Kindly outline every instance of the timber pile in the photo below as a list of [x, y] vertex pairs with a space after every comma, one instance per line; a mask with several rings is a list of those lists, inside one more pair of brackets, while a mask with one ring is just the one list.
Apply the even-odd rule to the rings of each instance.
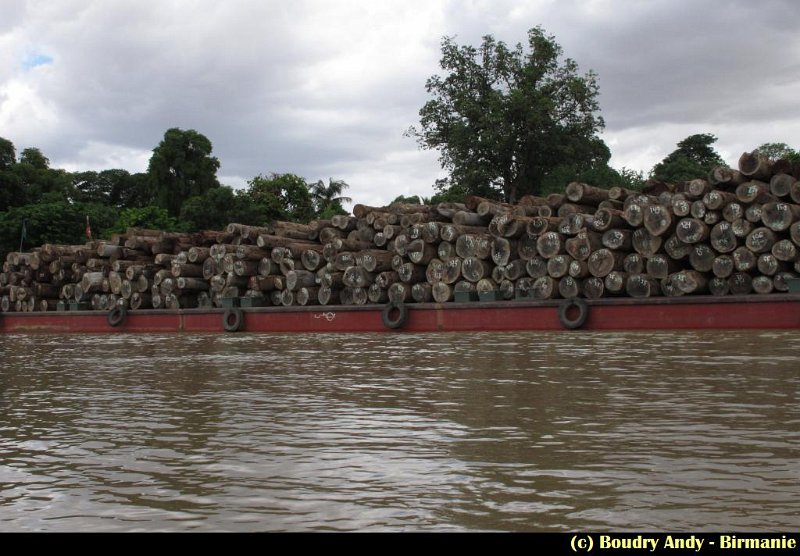
[[497, 299], [542, 299], [615, 296], [678, 296], [690, 294], [738, 295], [788, 290], [787, 279], [800, 275], [800, 171], [789, 164], [746, 153], [739, 160], [739, 169], [715, 168], [708, 177], [678, 184], [652, 183], [642, 192], [572, 183], [562, 193], [542, 197], [526, 196], [513, 205], [472, 196], [464, 204], [445, 203], [435, 206], [396, 204], [385, 207], [354, 206], [353, 214], [305, 224], [278, 222], [262, 227], [230, 224], [225, 231], [182, 234], [133, 229], [111, 239], [78, 246], [45, 245], [28, 253], [9, 253], [0, 276], [2, 311], [53, 310], [58, 299], [92, 303], [91, 307], [103, 311], [119, 305], [133, 309], [223, 306], [226, 298], [253, 298], [260, 305], [312, 305], [385, 303], [448, 302], [461, 295], [491, 294]]

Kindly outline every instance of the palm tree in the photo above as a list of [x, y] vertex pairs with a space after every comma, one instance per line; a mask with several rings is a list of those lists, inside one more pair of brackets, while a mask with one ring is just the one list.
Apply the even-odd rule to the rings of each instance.
[[348, 197], [342, 196], [342, 191], [350, 186], [345, 181], [329, 179], [329, 184], [326, 186], [322, 179], [311, 186], [310, 191], [318, 215], [329, 214], [346, 213], [341, 205], [343, 202], [352, 203], [352, 199]]

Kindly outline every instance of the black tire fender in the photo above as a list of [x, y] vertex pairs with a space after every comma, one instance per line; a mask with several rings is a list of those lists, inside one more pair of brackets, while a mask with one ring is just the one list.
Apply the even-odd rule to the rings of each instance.
[[117, 305], [107, 314], [107, 318], [108, 324], [112, 327], [117, 327], [121, 325], [126, 321], [127, 311], [124, 307]]
[[225, 310], [222, 321], [224, 330], [228, 332], [236, 332], [242, 327], [244, 319], [243, 311], [239, 308], [229, 308]]
[[[589, 314], [589, 307], [585, 300], [578, 298], [570, 298], [562, 301], [559, 306], [558, 313], [559, 321], [564, 328], [571, 329], [577, 329], [582, 327], [585, 323]], [[568, 313], [572, 307], [576, 307], [578, 310], [578, 315], [574, 318], [569, 318]]]
[[[390, 329], [398, 329], [405, 325], [408, 318], [408, 307], [404, 304], [391, 302], [385, 306], [382, 312], [382, 321], [384, 326]], [[392, 315], [396, 310], [398, 313], [397, 317], [393, 319]]]

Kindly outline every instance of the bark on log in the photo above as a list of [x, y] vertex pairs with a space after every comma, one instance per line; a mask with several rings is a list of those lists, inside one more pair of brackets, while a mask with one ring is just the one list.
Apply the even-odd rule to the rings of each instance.
[[689, 258], [690, 265], [697, 271], [704, 272], [709, 272], [713, 269], [713, 264], [716, 254], [712, 248], [709, 245], [702, 243], [694, 245], [690, 253]]
[[645, 298], [655, 296], [660, 293], [660, 282], [644, 274], [634, 274], [628, 276], [626, 283], [626, 293], [632, 297]]
[[597, 299], [603, 297], [605, 293], [604, 278], [590, 277], [584, 280], [582, 284], [583, 293], [586, 298], [593, 299]]
[[756, 152], [749, 153], [745, 152], [740, 157], [738, 163], [738, 167], [741, 174], [753, 180], [765, 180], [769, 179], [772, 173], [772, 164], [768, 157]]
[[739, 240], [735, 233], [731, 224], [725, 220], [716, 224], [711, 230], [709, 235], [710, 243], [715, 250], [720, 253], [729, 253], [734, 251], [739, 245]]
[[533, 278], [539, 278], [547, 275], [547, 259], [540, 257], [535, 257], [526, 262], [526, 270], [529, 276]]
[[[658, 279], [665, 279], [671, 274], [675, 273], [682, 270], [682, 264], [678, 261], [665, 254], [656, 254], [646, 260], [646, 273], [651, 276]], [[605, 287], [609, 287], [607, 283]]]
[[465, 257], [462, 262], [461, 267], [461, 272], [464, 279], [474, 283], [477, 283], [480, 279], [485, 278], [491, 275], [492, 265], [487, 262], [475, 257]]
[[751, 250], [744, 246], [735, 249], [732, 255], [736, 271], [741, 272], [747, 272], [755, 269], [757, 264], [757, 257]]
[[[715, 277], [722, 278], [727, 278], [731, 276], [735, 269], [735, 265], [733, 257], [728, 255], [720, 255], [714, 259], [712, 266], [712, 271]], [[727, 281], [725, 288], [727, 292]]]
[[757, 276], [753, 278], [752, 283], [753, 291], [758, 294], [768, 294], [772, 292], [774, 288], [773, 280], [768, 276]]
[[575, 298], [581, 296], [581, 282], [573, 277], [571, 276], [565, 276], [558, 281], [558, 290], [560, 297], [567, 299]]
[[788, 230], [791, 225], [795, 222], [800, 221], [800, 205], [791, 204], [782, 202], [774, 202], [762, 204], [761, 222], [773, 231], [781, 231]]
[[661, 247], [663, 240], [662, 236], [654, 236], [648, 232], [645, 228], [640, 228], [635, 230], [631, 241], [635, 251], [645, 257], [649, 257], [658, 252]]
[[759, 227], [750, 232], [746, 238], [745, 244], [752, 252], [758, 254], [770, 251], [772, 247], [777, 240], [775, 233], [770, 229], [765, 227]]
[[561, 254], [548, 259], [547, 264], [547, 272], [549, 276], [558, 279], [563, 277], [568, 274], [570, 264], [573, 260], [569, 255]]
[[623, 262], [625, 258], [625, 254], [604, 248], [592, 253], [587, 262], [589, 271], [593, 276], [602, 278], [608, 275], [612, 270], [623, 270]]

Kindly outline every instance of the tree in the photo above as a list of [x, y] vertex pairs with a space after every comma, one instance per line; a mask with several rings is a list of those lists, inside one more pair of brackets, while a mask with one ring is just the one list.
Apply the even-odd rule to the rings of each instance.
[[279, 174], [273, 173], [269, 177], [257, 176], [248, 182], [249, 187], [245, 194], [257, 206], [266, 222], [277, 220], [307, 222], [314, 217], [314, 210], [311, 195], [305, 179], [294, 174]]
[[16, 154], [15, 148], [12, 142], [4, 138], [0, 137], [0, 171], [8, 170], [16, 161]]
[[141, 208], [130, 208], [124, 209], [120, 212], [119, 217], [110, 230], [112, 232], [123, 232], [131, 227], [153, 229], [167, 231], [178, 231], [180, 227], [176, 219], [170, 216], [165, 208], [154, 206], [148, 206]]
[[794, 150], [785, 143], [765, 143], [753, 150], [764, 155], [773, 160], [785, 159], [794, 162], [800, 161], [800, 152]]
[[344, 181], [330, 178], [327, 187], [322, 179], [311, 185], [310, 190], [312, 200], [317, 217], [322, 219], [329, 218], [334, 215], [339, 214], [343, 215], [347, 214], [342, 205], [343, 202], [351, 203], [352, 199], [348, 197], [342, 196], [343, 190], [350, 186]]
[[49, 168], [49, 159], [44, 156], [40, 149], [33, 147], [29, 147], [22, 151], [19, 162], [22, 164], [28, 164], [34, 168], [40, 170], [45, 170]]
[[704, 133], [689, 136], [677, 144], [678, 148], [666, 157], [652, 169], [650, 177], [654, 179], [669, 182], [675, 182], [686, 181], [706, 176], [715, 166], [726, 166], [725, 162], [711, 145], [718, 140], [713, 134]]
[[161, 207], [165, 208], [171, 216], [177, 217], [184, 201], [193, 196], [202, 195], [211, 188], [219, 186], [216, 175], [220, 164], [218, 159], [211, 156], [212, 144], [208, 138], [194, 130], [182, 130], [175, 127], [166, 131], [164, 138], [154, 150], [148, 166], [148, 173], [153, 189], [153, 196]]
[[232, 222], [250, 225], [263, 225], [267, 223], [266, 217], [256, 204], [255, 205], [245, 192], [234, 192], [232, 188], [227, 186], [222, 186], [208, 190], [204, 195], [190, 198], [183, 205], [180, 219], [189, 231], [193, 231], [209, 229], [221, 229]]
[[546, 176], [556, 167], [570, 161], [578, 165], [587, 164], [598, 156], [598, 147], [602, 143], [596, 135], [604, 126], [597, 99], [599, 92], [596, 75], [591, 71], [581, 77], [576, 63], [568, 58], [561, 60], [562, 50], [553, 38], [537, 27], [528, 31], [528, 52], [519, 44], [512, 50], [488, 34], [480, 47], [458, 46], [449, 36], [443, 39], [440, 65], [448, 74], [444, 77], [434, 75], [426, 82], [426, 90], [434, 96], [420, 109], [420, 128], [411, 127], [406, 134], [416, 138], [421, 148], [439, 149], [441, 166], [450, 172], [451, 182], [471, 192], [482, 193], [494, 191], [511, 201], [526, 193], [538, 193]]

